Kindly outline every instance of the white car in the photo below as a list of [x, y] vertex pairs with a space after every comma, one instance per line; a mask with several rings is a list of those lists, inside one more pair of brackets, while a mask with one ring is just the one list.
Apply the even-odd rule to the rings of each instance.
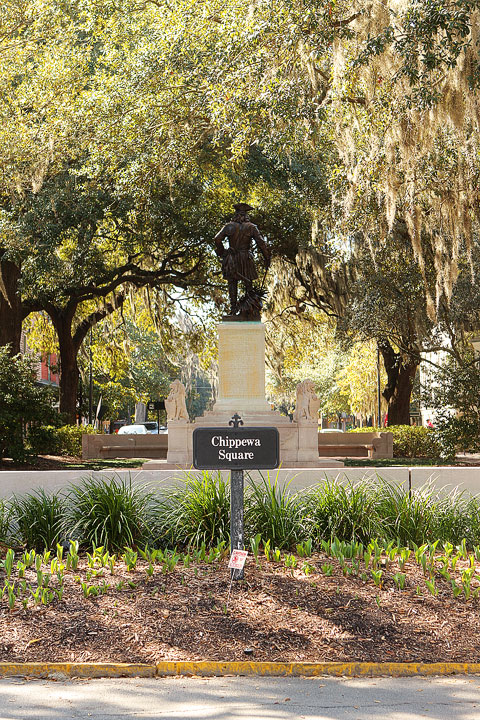
[[119, 435], [128, 434], [148, 434], [148, 431], [144, 425], [136, 424], [131, 425], [126, 425], [121, 427], [118, 432]]
[[145, 427], [147, 429], [147, 433], [152, 434], [157, 434], [158, 432], [158, 425], [156, 421], [147, 421], [143, 423], [142, 423]]

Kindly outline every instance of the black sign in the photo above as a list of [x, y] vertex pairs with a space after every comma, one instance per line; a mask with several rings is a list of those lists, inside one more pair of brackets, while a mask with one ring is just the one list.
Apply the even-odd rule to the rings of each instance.
[[269, 427], [250, 427], [232, 428], [218, 427], [216, 428], [196, 428], [193, 433], [193, 466], [198, 469], [222, 469], [227, 470], [272, 469], [279, 466], [279, 434], [277, 428]]
[[163, 400], [159, 401], [149, 401], [147, 407], [148, 411], [154, 411], [165, 410], [165, 402], [166, 401]]

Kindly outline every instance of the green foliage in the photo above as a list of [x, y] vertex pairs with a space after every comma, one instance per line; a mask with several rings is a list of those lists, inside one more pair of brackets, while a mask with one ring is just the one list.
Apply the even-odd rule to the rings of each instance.
[[155, 541], [176, 546], [199, 545], [203, 543], [210, 545], [229, 538], [230, 508], [230, 497], [229, 486], [219, 473], [213, 474], [204, 470], [199, 476], [194, 473], [187, 473], [175, 487], [165, 492], [157, 503], [155, 510], [156, 526]]
[[323, 539], [329, 539], [336, 537], [348, 541], [356, 540], [365, 542], [381, 533], [381, 524], [375, 506], [375, 497], [371, 484], [363, 483], [354, 484], [349, 482], [345, 485], [327, 480], [323, 485], [317, 487], [310, 495], [308, 501], [308, 513], [312, 526], [312, 532], [318, 544]]
[[[284, 486], [267, 476], [255, 484], [250, 481], [245, 504], [245, 535], [257, 560], [263, 544], [265, 559], [279, 561], [281, 550], [296, 550], [300, 557], [309, 557], [314, 550], [320, 548], [336, 548], [344, 558], [363, 557], [358, 548], [366, 547], [372, 538], [383, 538], [370, 544], [369, 558], [380, 543], [393, 543], [388, 556], [392, 562], [398, 554], [397, 546], [420, 548], [438, 540], [461, 547], [464, 559], [469, 546], [480, 556], [480, 499], [457, 492], [438, 492], [430, 483], [409, 493], [407, 487], [377, 479], [357, 484], [326, 482], [300, 494], [290, 494], [288, 484]], [[204, 472], [200, 477], [188, 472], [182, 482], [155, 495], [141, 487], [133, 487], [130, 481], [85, 479], [77, 486], [72, 486], [66, 496], [50, 495], [41, 490], [7, 502], [0, 502], [0, 539], [7, 540], [14, 535], [23, 543], [38, 550], [55, 547], [58, 540], [76, 538], [85, 546], [94, 546], [98, 551], [155, 545], [159, 547], [198, 547], [203, 561], [208, 548], [224, 546], [229, 540], [229, 487], [219, 474]], [[398, 560], [402, 572], [410, 554], [406, 552]], [[148, 559], [153, 550], [140, 552]], [[373, 564], [375, 570], [379, 558]]]
[[0, 541], [4, 542], [8, 542], [11, 537], [12, 525], [12, 505], [8, 502], [2, 498], [0, 498]]
[[386, 429], [393, 432], [394, 456], [405, 457], [439, 457], [440, 453], [440, 448], [436, 440], [435, 434], [432, 428], [412, 426], [393, 426]]
[[420, 426], [398, 425], [382, 428], [359, 428], [349, 431], [358, 433], [365, 432], [391, 432], [393, 435], [393, 451], [394, 457], [400, 457], [419, 458], [417, 457], [435, 458], [440, 456], [441, 448], [436, 434], [434, 429]]
[[[374, 56], [382, 55], [389, 47], [399, 59], [400, 65], [395, 75], [395, 80], [407, 79], [411, 89], [410, 103], [417, 102], [422, 106], [430, 107], [438, 101], [438, 94], [432, 82], [432, 75], [436, 72], [446, 72], [456, 65], [458, 59], [472, 41], [471, 36], [474, 9], [479, 7], [476, 0], [455, 0], [450, 3], [438, 3], [433, 0], [422, 0], [410, 5], [406, 3], [403, 12], [395, 13], [395, 21], [385, 27], [376, 35], [371, 36], [356, 61], [357, 65], [367, 64]], [[472, 76], [471, 85], [477, 84], [477, 79]]]
[[37, 552], [55, 547], [62, 537], [62, 532], [65, 508], [64, 500], [59, 494], [49, 494], [42, 489], [20, 497], [14, 496], [12, 503], [12, 517], [15, 527], [15, 532], [19, 540], [29, 548], [34, 548]]
[[[443, 366], [430, 372], [423, 394], [425, 402], [436, 411], [435, 426], [435, 434], [441, 453], [442, 458], [453, 460], [458, 451], [478, 452], [480, 448], [480, 409], [478, 403], [478, 399], [480, 395], [480, 369], [470, 347], [463, 347], [455, 362], [449, 357]], [[470, 320], [467, 315], [466, 321]]]
[[420, 544], [438, 539], [459, 544], [462, 538], [467, 538], [471, 545], [476, 544], [480, 528], [479, 508], [478, 501], [474, 498], [469, 498], [461, 493], [439, 494], [432, 484], [428, 483], [422, 487], [414, 490], [409, 494], [405, 488], [383, 481], [379, 486], [376, 498], [376, 511], [381, 519], [383, 531], [382, 536], [388, 538], [398, 538], [399, 542], [405, 545]]
[[453, 416], [450, 414], [445, 413], [436, 416], [435, 436], [440, 449], [440, 456], [444, 459], [450, 461], [454, 461], [458, 451], [479, 452], [480, 448], [480, 423], [475, 419], [469, 419], [464, 416]]
[[82, 450], [82, 436], [84, 433], [93, 434], [97, 431], [91, 426], [66, 425], [59, 427], [55, 426], [32, 426], [29, 431], [28, 438], [32, 451], [36, 454], [43, 454], [62, 455], [80, 457]]
[[150, 532], [150, 510], [152, 494], [141, 488], [133, 486], [130, 480], [113, 477], [107, 480], [91, 478], [84, 478], [79, 485], [72, 485], [69, 490], [67, 510], [65, 516], [65, 533], [67, 537], [74, 537], [83, 545], [106, 547], [110, 550], [146, 543]]
[[57, 427], [51, 425], [33, 425], [29, 428], [28, 435], [28, 441], [32, 452], [36, 455], [44, 454], [59, 455], [59, 445], [56, 434]]
[[57, 429], [56, 436], [58, 440], [59, 452], [60, 455], [66, 455], [80, 457], [82, 453], [82, 435], [86, 433], [89, 434], [95, 434], [95, 429], [91, 426], [64, 425]]
[[24, 423], [35, 422], [48, 422], [54, 414], [50, 400], [50, 394], [46, 389], [39, 387], [35, 384], [34, 359], [28, 356], [17, 356], [13, 358], [9, 356], [8, 347], [0, 347], [0, 460], [7, 455], [17, 461], [22, 461], [25, 457], [25, 451], [23, 433]]
[[268, 472], [259, 482], [249, 481], [249, 490], [246, 500], [246, 531], [248, 535], [253, 536], [257, 533], [261, 535], [263, 542], [270, 541], [272, 547], [285, 548], [294, 547], [296, 543], [308, 538], [307, 522], [305, 518], [305, 504], [302, 497], [298, 494], [289, 494], [289, 483], [283, 486], [279, 482], [278, 473], [273, 482]]

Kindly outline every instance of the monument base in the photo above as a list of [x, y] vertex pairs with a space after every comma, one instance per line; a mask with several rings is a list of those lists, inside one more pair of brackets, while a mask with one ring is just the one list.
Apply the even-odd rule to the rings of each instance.
[[[344, 467], [344, 463], [342, 461], [331, 458], [323, 458], [319, 457], [315, 463], [308, 463], [282, 464], [280, 469], [283, 470], [302, 470], [300, 469], [312, 470], [318, 468], [340, 468]], [[142, 470], [191, 470], [193, 464], [175, 463], [170, 463], [166, 460], [156, 459], [145, 461], [142, 466]], [[272, 470], [271, 472], [276, 472], [276, 470]], [[319, 482], [321, 478], [319, 475]]]
[[293, 421], [273, 410], [265, 398], [265, 326], [260, 322], [238, 322], [228, 321], [218, 324], [219, 389], [218, 399], [211, 410], [191, 423], [184, 420], [168, 421], [168, 443], [167, 464], [187, 468], [193, 465], [193, 432], [196, 427], [228, 427], [233, 415], [237, 412], [246, 427], [276, 427], [279, 433], [280, 445], [280, 464], [284, 468], [340, 467], [343, 463], [331, 459], [323, 460], [318, 456], [318, 423], [309, 416]]
[[[295, 422], [275, 411], [271, 410], [267, 413], [254, 413], [240, 414], [245, 427], [276, 427], [279, 433], [280, 447], [280, 463], [283, 468], [343, 467], [343, 462], [325, 458], [320, 458], [318, 454], [318, 427], [317, 423]], [[210, 411], [192, 423], [168, 422], [168, 450], [166, 462], [171, 465], [187, 468], [191, 467], [193, 462], [193, 432], [196, 427], [221, 427], [228, 428], [233, 413], [220, 413]], [[162, 461], [151, 461], [161, 466]], [[153, 469], [152, 465], [148, 463], [148, 468]]]

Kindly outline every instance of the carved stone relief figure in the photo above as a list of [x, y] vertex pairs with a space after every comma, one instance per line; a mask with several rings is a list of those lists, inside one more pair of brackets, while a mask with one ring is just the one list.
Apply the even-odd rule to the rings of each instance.
[[165, 407], [167, 414], [167, 421], [176, 421], [180, 420], [189, 421], [188, 413], [186, 408], [185, 395], [185, 386], [178, 380], [174, 380], [170, 386], [170, 392], [168, 396], [165, 400]]
[[296, 394], [296, 405], [293, 417], [294, 422], [308, 421], [309, 422], [318, 422], [318, 413], [320, 406], [320, 401], [315, 392], [315, 387], [313, 381], [309, 379], [307, 379], [297, 385]]

